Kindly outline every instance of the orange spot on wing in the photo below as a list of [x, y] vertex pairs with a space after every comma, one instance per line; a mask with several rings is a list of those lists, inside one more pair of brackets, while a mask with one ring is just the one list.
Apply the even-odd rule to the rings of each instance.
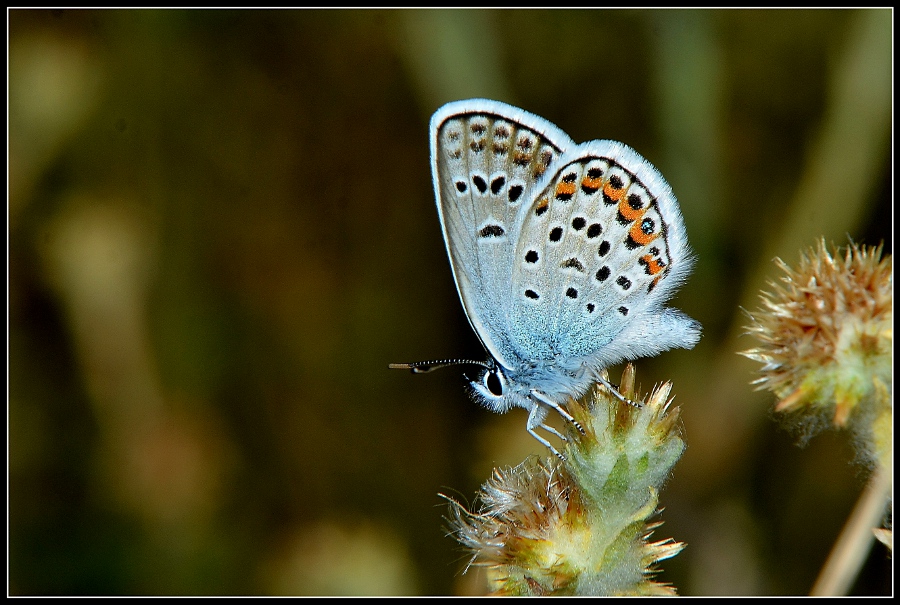
[[[641, 228], [641, 222], [637, 221], [632, 226], [629, 232], [631, 239], [636, 243], [642, 246], [648, 244], [657, 238], [660, 232], [658, 230], [647, 235]], [[620, 212], [622, 212], [621, 205], [620, 206]], [[639, 214], [643, 214], [642, 210]]]
[[[626, 198], [623, 197], [619, 203], [618, 210], [620, 215], [628, 221], [636, 221], [642, 217], [646, 210], [645, 208], [634, 209], [629, 203]], [[624, 196], [624, 190], [619, 194]]]
[[562, 181], [557, 184], [556, 190], [556, 196], [559, 197], [563, 195], [568, 195], [570, 196], [575, 193], [576, 189], [576, 184], [573, 182], [568, 182]]
[[602, 177], [592, 178], [588, 176], [585, 176], [582, 182], [582, 186], [589, 189], [595, 190], [599, 189], [602, 185]]
[[608, 181], [604, 188], [603, 193], [609, 198], [616, 201], [622, 199], [625, 193], [625, 189], [624, 187], [617, 189], [612, 186]]
[[651, 275], [655, 275], [661, 272], [665, 267], [660, 261], [648, 253], [641, 258], [644, 263], [646, 267], [647, 272]]

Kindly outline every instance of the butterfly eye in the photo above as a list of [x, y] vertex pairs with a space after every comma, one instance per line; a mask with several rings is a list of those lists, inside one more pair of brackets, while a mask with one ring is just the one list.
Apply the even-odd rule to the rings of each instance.
[[492, 394], [498, 397], [502, 396], [504, 393], [504, 386], [503, 382], [498, 375], [496, 371], [488, 371], [484, 377], [484, 384], [491, 393]]

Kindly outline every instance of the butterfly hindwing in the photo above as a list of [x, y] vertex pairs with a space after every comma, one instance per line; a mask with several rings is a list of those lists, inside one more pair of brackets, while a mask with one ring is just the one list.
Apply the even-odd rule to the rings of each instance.
[[[521, 236], [515, 248], [509, 295], [511, 311], [507, 328], [513, 336], [512, 345], [520, 357], [535, 360], [566, 360], [572, 366], [604, 367], [625, 357], [636, 357], [641, 350], [620, 337], [630, 329], [655, 331], [654, 321], [679, 323], [682, 319], [661, 306], [690, 270], [691, 263], [681, 216], [670, 187], [652, 165], [624, 144], [611, 141], [595, 141], [583, 144], [562, 157], [528, 207], [521, 210], [517, 222]], [[696, 340], [700, 333], [691, 325], [683, 323], [673, 346]], [[662, 335], [660, 350], [669, 347]], [[643, 327], [632, 322], [646, 322]]]

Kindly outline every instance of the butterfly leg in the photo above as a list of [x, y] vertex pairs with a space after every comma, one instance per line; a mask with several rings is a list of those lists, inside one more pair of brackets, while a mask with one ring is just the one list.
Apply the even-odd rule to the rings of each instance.
[[642, 407], [640, 403], [629, 399], [625, 397], [619, 392], [617, 387], [613, 385], [603, 378], [598, 376], [598, 381], [602, 384], [608, 389], [609, 389], [613, 396], [620, 400], [622, 402], [633, 407], [637, 407], [638, 408]]
[[585, 434], [583, 427], [562, 407], [551, 399], [539, 391], [532, 389], [531, 392], [531, 396], [538, 401], [556, 410], [564, 419], [573, 424], [580, 433]]
[[543, 420], [546, 413], [546, 409], [539, 405], [534, 405], [530, 410], [527, 423], [527, 431], [538, 441], [550, 450], [555, 456], [561, 460], [565, 460], [565, 458], [551, 443], [542, 437], [536, 432], [535, 428], [542, 428], [558, 436], [565, 442], [566, 438], [553, 428], [544, 424]]
[[537, 428], [541, 428], [549, 432], [565, 442], [569, 440], [553, 427], [549, 425], [541, 423]]

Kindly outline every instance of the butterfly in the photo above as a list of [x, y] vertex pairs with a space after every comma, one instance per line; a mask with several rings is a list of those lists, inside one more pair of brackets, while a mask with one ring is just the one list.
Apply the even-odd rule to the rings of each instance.
[[470, 396], [488, 408], [501, 413], [517, 406], [528, 410], [527, 431], [559, 457], [559, 453], [536, 429], [566, 438], [543, 421], [551, 408], [581, 429], [564, 407], [566, 400], [582, 396], [593, 383], [601, 382], [626, 401], [601, 375], [602, 370], [621, 361], [655, 355], [670, 348], [692, 348], [700, 338], [700, 323], [665, 304], [687, 277], [694, 265], [681, 212], [672, 190], [658, 170], [627, 145], [606, 139], [577, 144], [553, 123], [516, 107], [486, 98], [451, 102], [438, 109], [430, 121], [432, 175], [439, 218], [457, 289], [467, 317], [489, 356], [485, 362], [455, 359], [390, 365], [420, 373], [451, 365], [470, 364], [478, 366], [477, 376], [467, 379]]

